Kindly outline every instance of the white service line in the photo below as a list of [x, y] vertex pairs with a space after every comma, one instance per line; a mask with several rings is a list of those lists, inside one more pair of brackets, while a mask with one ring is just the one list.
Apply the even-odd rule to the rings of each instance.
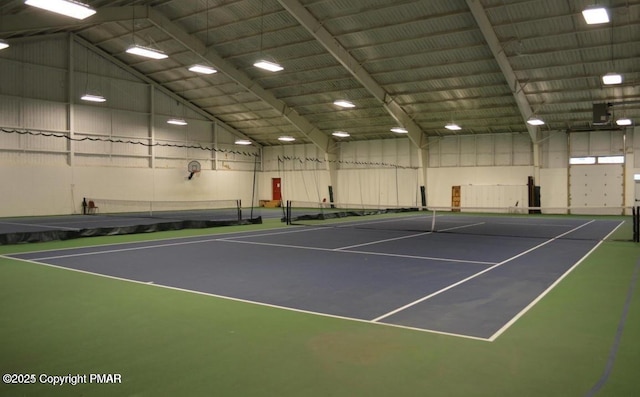
[[535, 246], [523, 252], [487, 268], [477, 273], [455, 283], [428, 295], [407, 304], [394, 310], [384, 314], [370, 321], [377, 322], [383, 319], [391, 316], [406, 309], [416, 305], [449, 290], [476, 278], [483, 274], [488, 272], [507, 263], [542, 247], [554, 241], [585, 226], [595, 222], [594, 219], [575, 228], [561, 234], [553, 238]]
[[232, 239], [222, 239], [217, 241], [244, 244], [268, 246], [306, 250], [330, 252], [336, 252], [350, 254], [370, 255], [412, 259], [427, 260], [450, 262], [489, 265], [494, 265], [496, 262], [487, 262], [468, 260], [434, 257], [419, 256], [398, 254], [362, 251], [342, 250], [331, 248], [312, 247], [282, 244], [234, 240]]
[[[354, 248], [376, 244], [404, 239], [417, 237], [434, 233], [433, 231], [429, 231], [411, 235], [392, 238], [386, 239], [370, 242], [348, 246], [337, 248], [334, 250], [348, 250]], [[441, 230], [442, 232], [447, 231], [469, 227], [480, 225], [485, 223], [483, 221], [478, 223], [453, 227]]]

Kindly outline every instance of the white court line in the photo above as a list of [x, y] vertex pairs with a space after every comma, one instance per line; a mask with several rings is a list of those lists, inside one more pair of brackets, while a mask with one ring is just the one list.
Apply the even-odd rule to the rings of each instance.
[[23, 223], [13, 222], [0, 222], [0, 224], [7, 225], [22, 226], [26, 226], [42, 228], [61, 229], [77, 231], [82, 229], [77, 228], [73, 228], [61, 226], [55, 226], [36, 224]]
[[488, 339], [493, 342], [496, 339], [510, 327], [543, 298], [565, 278], [579, 265], [589, 256], [625, 222], [620, 222], [615, 228], [602, 239], [588, 252], [553, 283], [535, 299], [495, 333]]
[[[348, 246], [337, 248], [334, 250], [344, 250], [381, 243], [398, 240], [417, 237], [434, 233], [433, 231], [428, 231], [430, 232], [425, 232], [411, 235], [392, 238], [386, 239], [370, 242]], [[471, 224], [443, 229], [439, 231], [447, 231], [469, 227], [477, 226], [485, 223], [481, 222], [479, 223]]]
[[95, 276], [152, 287], [165, 289], [216, 298], [237, 302], [277, 309], [329, 318], [337, 319], [379, 326], [389, 327], [456, 337], [486, 342], [490, 342], [488, 339], [469, 335], [458, 334], [441, 331], [425, 329], [394, 324], [382, 323], [377, 323], [367, 320], [306, 310], [249, 300], [221, 295], [199, 291], [191, 290], [159, 284], [157, 284], [152, 281], [147, 282], [134, 280], [84, 270], [69, 268], [62, 266], [24, 259], [9, 257], [0, 254], [0, 258], [15, 260], [43, 266]]
[[441, 261], [462, 263], [493, 264], [493, 263], [454, 259], [446, 258], [428, 257], [366, 252], [356, 251], [338, 251], [331, 248], [327, 248], [300, 246], [281, 244], [235, 240], [228, 238], [212, 238], [193, 241], [186, 241], [164, 244], [106, 250], [58, 255], [33, 258], [33, 260], [47, 260], [68, 258], [124, 252], [184, 245], [213, 242], [221, 242], [245, 244], [290, 248], [331, 252], [341, 252], [357, 254], [376, 255], [382, 255], [403, 258], [409, 258], [427, 260]]
[[[42, 257], [32, 258], [35, 260], [45, 260], [65, 258], [115, 253], [139, 250], [148, 249], [203, 243], [214, 242], [235, 242], [230, 238], [269, 236], [277, 234], [283, 234], [303, 231], [304, 229], [285, 232], [256, 234], [249, 236], [234, 236], [218, 238], [208, 238], [189, 241], [182, 241], [173, 243], [153, 244], [144, 246], [136, 247], [114, 249], [62, 255], [58, 255], [46, 257]], [[61, 250], [63, 251], [83, 249], [91, 249], [94, 247], [77, 247]], [[155, 241], [163, 241], [161, 240], [150, 240], [146, 242], [152, 243]], [[17, 253], [16, 255], [23, 255], [29, 253]], [[194, 238], [194, 236], [184, 237], [187, 238]], [[42, 251], [43, 254], [50, 251]], [[123, 243], [116, 243], [115, 245], [119, 245]], [[228, 233], [227, 236], [234, 233]], [[134, 244], [137, 242], [133, 242], [129, 244]], [[308, 249], [312, 249], [312, 247], [308, 247]], [[317, 230], [315, 229], [307, 229], [310, 230]], [[61, 251], [59, 250], [51, 250], [54, 251]], [[174, 240], [174, 238], [168, 240]]]
[[[153, 244], [148, 247], [161, 247], [169, 244], [154, 244], [152, 243], [167, 241], [174, 241], [200, 238], [214, 236], [231, 236], [239, 234], [251, 233], [247, 231], [234, 231], [236, 232], [215, 233], [176, 237], [170, 237], [137, 241], [127, 241], [84, 246], [56, 249], [50, 249], [30, 251], [9, 253], [5, 255], [20, 255], [64, 251], [71, 251], [83, 249], [91, 249], [105, 247], [119, 246], [139, 244]], [[262, 229], [266, 233], [260, 234], [256, 234], [253, 236], [267, 235], [271, 235], [270, 230], [281, 230], [280, 226], [269, 229]], [[198, 242], [199, 240], [194, 241], [186, 241], [185, 244], [189, 244], [194, 242]], [[203, 241], [212, 241], [208, 238]]]
[[332, 252], [351, 254], [371, 255], [380, 256], [426, 260], [440, 261], [462, 263], [467, 263], [487, 265], [494, 265], [496, 262], [487, 262], [468, 260], [446, 258], [408, 255], [398, 254], [361, 251], [343, 250], [331, 248], [326, 248], [302, 246], [283, 244], [259, 242], [244, 241], [229, 239], [221, 239], [217, 241], [244, 244], [288, 248], [317, 251]]
[[[65, 258], [106, 254], [123, 252], [140, 250], [175, 246], [217, 241], [220, 239], [212, 238], [213, 239], [208, 239], [193, 241], [184, 241], [180, 242], [146, 246], [125, 248], [106, 250], [60, 255], [33, 258], [33, 260], [47, 260]], [[64, 249], [67, 250], [90, 249], [93, 247], [79, 247], [77, 248]], [[42, 254], [47, 253], [47, 251], [43, 251]], [[13, 258], [22, 259], [18, 257], [10, 257]], [[17, 255], [21, 255], [24, 253], [14, 254]]]
[[[190, 241], [181, 241], [172, 243], [154, 244], [136, 247], [122, 248], [60, 255], [37, 257], [32, 260], [48, 260], [116, 253], [149, 249], [213, 242], [227, 242], [257, 245], [331, 252], [341, 252], [366, 255], [372, 255], [435, 261], [461, 263], [466, 263], [486, 265], [494, 265], [495, 262], [478, 261], [439, 257], [419, 256], [385, 253], [345, 250], [348, 248], [352, 248], [400, 239], [409, 238], [432, 233], [428, 232], [407, 236], [338, 248], [325, 248], [260, 242], [242, 241], [235, 239], [242, 238], [268, 236], [313, 231], [326, 230], [326, 228], [320, 227], [318, 228], [303, 228], [292, 230], [281, 231], [273, 233], [262, 233], [258, 232], [253, 234], [237, 236], [233, 236], [234, 233], [224, 234], [214, 238], [201, 239]], [[454, 227], [447, 229], [443, 229], [443, 231], [475, 226], [479, 224], [473, 224]], [[94, 247], [79, 247], [77, 248], [70, 248], [65, 250], [91, 249]], [[43, 255], [49, 251], [42, 251]], [[155, 241], [150, 239], [149, 244]], [[23, 255], [26, 253], [14, 254], [17, 255]]]
[[546, 245], [564, 236], [596, 221], [592, 220], [588, 222], [561, 234], [553, 238], [535, 246], [523, 252], [487, 268], [475, 274], [457, 282], [435, 292], [419, 299], [409, 303], [390, 312], [384, 314], [370, 321], [377, 322], [383, 319], [391, 316], [399, 312], [416, 305], [449, 290], [476, 278], [483, 274], [488, 272], [507, 263], [533, 251]]

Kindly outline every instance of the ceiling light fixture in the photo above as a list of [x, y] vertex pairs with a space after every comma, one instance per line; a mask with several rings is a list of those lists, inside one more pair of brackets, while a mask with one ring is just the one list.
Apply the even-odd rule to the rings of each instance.
[[154, 59], [164, 59], [169, 57], [165, 53], [159, 50], [141, 46], [136, 44], [132, 44], [126, 51], [128, 53], [146, 57]]
[[169, 124], [181, 126], [184, 126], [188, 124], [186, 121], [186, 120], [178, 118], [172, 118], [166, 121]]
[[5, 40], [1, 39], [0, 40], [0, 50], [4, 49], [9, 47], [9, 45]]
[[213, 74], [217, 72], [217, 70], [211, 67], [203, 65], [196, 64], [191, 66], [188, 70], [194, 72], [202, 74]]
[[617, 120], [616, 119], [616, 124], [619, 126], [629, 126], [633, 124], [632, 120], [628, 118], [624, 117]]
[[236, 145], [251, 145], [252, 143], [253, 142], [247, 139], [236, 139], [235, 142]]
[[281, 136], [277, 139], [280, 141], [286, 142], [290, 142], [295, 141], [295, 138], [291, 136]]
[[90, 88], [90, 65], [89, 58], [91, 53], [87, 48], [86, 53], [86, 79], [84, 93], [80, 99], [84, 101], [100, 103], [106, 102], [106, 98], [100, 94], [100, 90], [95, 87]]
[[264, 59], [262, 53], [263, 55], [263, 47], [264, 25], [264, 0], [262, 0], [261, 5], [261, 17], [260, 24], [261, 22], [260, 33], [260, 45], [259, 49], [260, 53], [260, 59], [253, 64], [255, 67], [272, 72], [278, 72], [284, 69], [281, 65], [274, 61], [269, 61]]
[[449, 124], [445, 125], [445, 128], [452, 131], [457, 131], [463, 129], [460, 126], [454, 123], [447, 123]]
[[607, 23], [610, 21], [608, 13], [605, 7], [598, 6], [594, 5], [588, 7], [582, 11], [583, 16], [587, 24], [598, 24]]
[[351, 102], [347, 100], [341, 99], [333, 102], [334, 105], [345, 108], [354, 108], [355, 106], [356, 105]]
[[96, 13], [96, 11], [87, 5], [79, 2], [68, 0], [26, 0], [25, 4], [74, 18], [81, 20], [86, 18]]
[[81, 97], [81, 100], [92, 102], [97, 102], [99, 103], [106, 102], [106, 98], [101, 95], [95, 94], [91, 94], [87, 93]]
[[389, 130], [395, 133], [402, 134], [407, 134], [408, 132], [408, 130], [404, 128], [400, 127], [394, 127]]
[[337, 137], [344, 138], [348, 137], [351, 135], [347, 132], [343, 131], [334, 131], [332, 134], [332, 135]]
[[545, 123], [544, 121], [536, 116], [531, 116], [527, 121], [528, 124], [533, 126], [537, 126], [544, 125]]
[[253, 65], [258, 68], [269, 71], [274, 72], [282, 71], [284, 68], [280, 65], [278, 63], [272, 62], [262, 59], [263, 60], [256, 61]]
[[610, 72], [602, 76], [602, 80], [603, 84], [608, 85], [614, 85], [621, 84], [622, 82], [622, 75], [619, 74], [614, 72]]

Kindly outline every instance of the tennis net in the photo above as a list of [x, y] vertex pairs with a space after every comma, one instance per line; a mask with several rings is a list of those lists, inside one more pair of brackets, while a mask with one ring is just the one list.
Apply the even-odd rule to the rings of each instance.
[[237, 199], [193, 201], [154, 201], [86, 198], [84, 202], [86, 214], [122, 217], [147, 218], [154, 218], [185, 221], [242, 221], [241, 201]]
[[[348, 228], [390, 230], [423, 233], [444, 233], [482, 236], [523, 237], [547, 239], [556, 238], [570, 239], [601, 240], [622, 224], [632, 220], [630, 216], [616, 215], [598, 215], [599, 209], [594, 207], [588, 210], [584, 208], [550, 208], [530, 207], [482, 208], [389, 206], [299, 202], [289, 201], [286, 208], [286, 224]], [[619, 208], [615, 212], [620, 215], [625, 212], [626, 208]]]

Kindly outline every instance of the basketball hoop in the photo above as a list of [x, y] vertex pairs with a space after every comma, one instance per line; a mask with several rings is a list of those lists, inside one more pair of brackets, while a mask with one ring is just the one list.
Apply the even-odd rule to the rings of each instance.
[[190, 180], [192, 179], [194, 175], [199, 174], [201, 170], [201, 164], [197, 161], [194, 160], [190, 162], [189, 163], [187, 168], [189, 173], [188, 179]]

